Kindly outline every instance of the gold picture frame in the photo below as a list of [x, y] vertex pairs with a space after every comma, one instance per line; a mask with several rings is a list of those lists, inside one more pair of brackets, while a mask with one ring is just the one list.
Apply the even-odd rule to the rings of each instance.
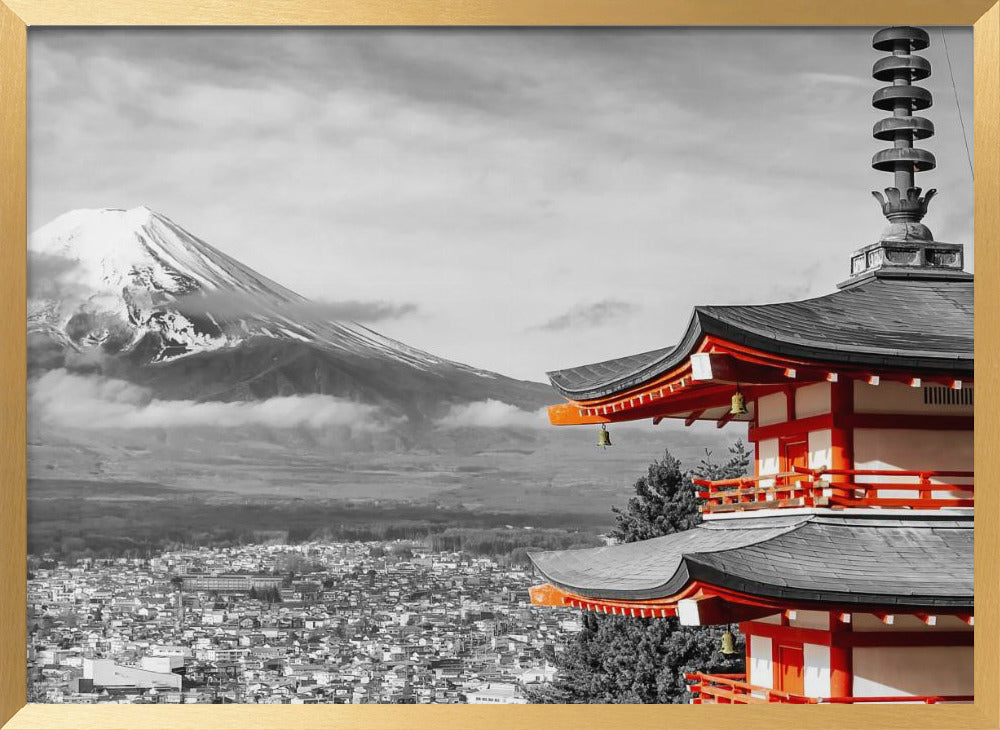
[[987, 348], [977, 364], [975, 459], [983, 485], [978, 495], [978, 537], [976, 551], [975, 704], [936, 706], [190, 706], [26, 705], [26, 245], [27, 119], [27, 28], [40, 26], [193, 26], [193, 25], [973, 25], [975, 54], [975, 234], [979, 297], [976, 302], [975, 336], [982, 348], [1000, 339], [1000, 5], [991, 0], [909, 0], [905, 3], [838, 0], [836, 2], [802, 2], [801, 0], [394, 0], [393, 2], [330, 2], [322, 0], [0, 0], [0, 726], [14, 730], [29, 728], [656, 727], [705, 728], [737, 723], [741, 728], [1000, 728], [1000, 414], [990, 406], [1000, 400], [1000, 355]]

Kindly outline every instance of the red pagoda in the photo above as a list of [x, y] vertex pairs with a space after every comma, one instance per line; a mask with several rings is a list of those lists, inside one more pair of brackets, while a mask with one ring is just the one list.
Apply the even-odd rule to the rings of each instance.
[[704, 520], [694, 529], [640, 542], [589, 549], [533, 553], [530, 558], [546, 582], [531, 589], [532, 602], [631, 617], [676, 617], [686, 626], [738, 624], [746, 639], [746, 675], [688, 674], [694, 703], [749, 703], [970, 702], [973, 691], [973, 276], [964, 270], [962, 245], [938, 242], [921, 222], [934, 191], [914, 187], [914, 173], [935, 167], [934, 155], [912, 144], [933, 134], [933, 123], [912, 113], [931, 106], [931, 93], [913, 83], [930, 76], [929, 61], [913, 53], [930, 45], [926, 31], [892, 26], [874, 34], [873, 48], [888, 53], [874, 64], [873, 77], [888, 84], [874, 93], [873, 105], [892, 114], [874, 125], [873, 137], [893, 144], [873, 157], [874, 169], [894, 173], [894, 187], [875, 193], [890, 224], [877, 241], [851, 254], [849, 278], [833, 293], [813, 299], [761, 306], [697, 306], [679, 345], [550, 373], [551, 383], [569, 402], [548, 409], [554, 425], [606, 424], [643, 419], [747, 423], [756, 458], [753, 477], [698, 483]]

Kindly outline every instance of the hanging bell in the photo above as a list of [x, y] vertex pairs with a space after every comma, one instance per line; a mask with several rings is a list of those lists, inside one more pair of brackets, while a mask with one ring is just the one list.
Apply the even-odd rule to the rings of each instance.
[[731, 401], [731, 405], [730, 414], [734, 416], [745, 415], [748, 413], [746, 406], [745, 398], [741, 392], [737, 389], [733, 395]]
[[722, 635], [720, 652], [727, 657], [736, 654], [735, 643], [735, 638], [731, 631], [727, 628], [726, 632]]
[[598, 446], [605, 448], [612, 445], [609, 432], [608, 432], [605, 424], [601, 424], [601, 430], [599, 433]]

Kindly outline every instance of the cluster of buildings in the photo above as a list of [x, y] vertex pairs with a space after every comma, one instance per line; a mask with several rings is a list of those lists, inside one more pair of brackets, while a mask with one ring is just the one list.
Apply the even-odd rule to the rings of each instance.
[[579, 626], [577, 618], [531, 607], [528, 596], [529, 575], [526, 569], [460, 553], [436, 553], [411, 543], [313, 543], [298, 545], [251, 545], [220, 549], [205, 548], [168, 552], [155, 557], [65, 562], [33, 560], [29, 577], [29, 701], [60, 703], [526, 703], [528, 686], [550, 680], [554, 676], [553, 658]]

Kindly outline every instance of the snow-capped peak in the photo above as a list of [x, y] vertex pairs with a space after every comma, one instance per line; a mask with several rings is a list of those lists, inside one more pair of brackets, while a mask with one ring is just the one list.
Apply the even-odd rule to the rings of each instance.
[[198, 352], [235, 346], [252, 336], [291, 339], [330, 348], [398, 360], [422, 369], [448, 364], [492, 378], [491, 374], [447, 361], [395, 341], [360, 325], [322, 320], [312, 313], [307, 300], [204, 242], [162, 214], [143, 206], [130, 209], [92, 209], [68, 211], [29, 236], [29, 328], [46, 333], [72, 347], [100, 346], [109, 352], [130, 351], [145, 339], [153, 361], [174, 359]]
[[144, 206], [130, 209], [85, 209], [68, 212], [37, 230], [29, 238], [29, 251], [40, 256], [62, 259], [66, 269], [73, 263], [73, 283], [91, 288], [95, 293], [110, 288], [119, 291], [122, 286], [143, 285], [164, 293], [182, 294], [194, 291], [233, 290], [273, 297], [279, 301], [296, 301], [302, 298], [257, 273], [196, 237], [166, 217]]

